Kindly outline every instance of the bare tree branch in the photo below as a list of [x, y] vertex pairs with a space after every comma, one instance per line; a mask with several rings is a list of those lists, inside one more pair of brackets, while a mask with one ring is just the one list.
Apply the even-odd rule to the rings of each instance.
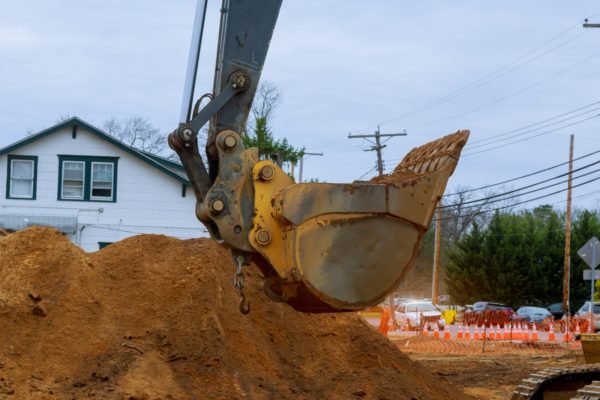
[[112, 136], [132, 147], [155, 154], [163, 153], [166, 149], [166, 135], [161, 134], [159, 130], [151, 125], [149, 118], [145, 118], [138, 116], [126, 118], [120, 120], [116, 118], [111, 118], [104, 123], [104, 130]]
[[266, 120], [270, 120], [271, 115], [275, 108], [279, 105], [281, 98], [281, 93], [278, 87], [274, 83], [267, 81], [263, 81], [257, 89], [251, 110], [254, 119], [265, 118]]

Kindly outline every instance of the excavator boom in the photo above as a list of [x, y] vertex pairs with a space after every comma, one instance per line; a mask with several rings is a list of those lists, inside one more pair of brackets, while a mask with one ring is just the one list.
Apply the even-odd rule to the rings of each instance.
[[[252, 260], [264, 274], [264, 292], [275, 301], [286, 302], [299, 311], [316, 312], [333, 312], [357, 310], [379, 303], [397, 286], [413, 263], [420, 242], [431, 221], [434, 210], [458, 161], [462, 148], [468, 139], [468, 131], [461, 131], [412, 150], [391, 175], [374, 182], [356, 182], [352, 184], [297, 184], [274, 162], [260, 159], [257, 148], [244, 148], [242, 137], [282, 0], [223, 0], [213, 93], [207, 95], [212, 100], [203, 108], [195, 107], [193, 112], [183, 118], [178, 128], [169, 137], [169, 144], [178, 153], [192, 184], [197, 200], [196, 215], [207, 227], [212, 237], [229, 247], [238, 266], [235, 281], [241, 295], [241, 311], [248, 312], [243, 295], [242, 267]], [[198, 131], [210, 121], [206, 148], [207, 167], [199, 154]], [[191, 51], [188, 78], [195, 76], [198, 52]], [[204, 12], [197, 12], [194, 40], [201, 40], [197, 24], [203, 24]], [[189, 111], [193, 92], [181, 109]], [[199, 0], [199, 7], [205, 7], [206, 1]], [[200, 46], [192, 42], [192, 50]], [[186, 88], [194, 87], [188, 81]]]

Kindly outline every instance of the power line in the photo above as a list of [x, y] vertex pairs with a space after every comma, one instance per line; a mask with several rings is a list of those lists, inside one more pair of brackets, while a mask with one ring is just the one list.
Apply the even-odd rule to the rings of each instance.
[[[600, 194], [600, 190], [596, 190], [594, 191], [585, 193], [578, 196], [574, 196], [573, 199], [583, 199], [591, 196], [596, 194]], [[527, 233], [504, 233], [502, 234], [491, 234], [494, 236], [500, 236], [498, 237], [507, 236], [520, 236], [527, 235]], [[463, 216], [456, 216], [444, 217], [439, 221], [454, 219], [463, 218]], [[560, 200], [549, 204], [551, 205], [555, 205], [563, 203], [568, 200]], [[550, 232], [563, 232], [562, 228], [554, 230], [550, 230]], [[432, 223], [435, 223], [437, 221], [434, 217]]]
[[[487, 197], [463, 202], [459, 204], [449, 205], [439, 207], [444, 209], [451, 208], [461, 207], [466, 204], [483, 203], [487, 204], [506, 200], [524, 195], [541, 191], [562, 184], [567, 183], [568, 179], [557, 182], [540, 188], [525, 192], [519, 193], [523, 190], [548, 182], [557, 178], [568, 174], [569, 173], [532, 184], [521, 188], [508, 191], [503, 193], [492, 195]], [[597, 169], [572, 178], [574, 180], [587, 176], [600, 171], [600, 169]], [[592, 165], [600, 163], [599, 161], [581, 168], [586, 168]], [[465, 208], [472, 208], [477, 207], [477, 205], [463, 207]], [[512, 194], [516, 192], [516, 195], [505, 197], [508, 194]], [[490, 200], [495, 199], [497, 200]]]
[[[462, 94], [466, 91], [470, 91], [476, 86], [478, 87], [484, 85], [490, 79], [494, 80], [507, 74], [505, 70], [534, 54], [545, 47], [578, 27], [582, 20], [580, 20], [566, 29], [553, 36], [539, 45], [526, 52], [522, 55], [501, 66], [501, 67], [462, 87], [448, 94], [400, 115], [384, 121], [380, 124], [386, 124], [416, 114], [444, 103]], [[563, 46], [584, 34], [584, 32], [551, 49], [520, 66], [514, 68], [510, 72], [521, 68], [525, 65], [558, 48]], [[375, 125], [372, 125], [363, 129], [370, 129]], [[600, 12], [589, 17], [590, 18], [600, 14]]]
[[478, 88], [516, 71], [552, 52], [572, 42], [582, 36], [589, 32], [585, 31], [538, 55], [521, 64], [506, 70], [505, 69], [526, 58], [554, 40], [579, 26], [579, 22], [570, 28], [546, 42], [542, 45], [537, 47], [533, 50], [496, 70], [473, 82], [449, 94], [401, 115], [382, 122], [381, 124], [386, 124], [410, 116], [415, 115], [427, 110], [448, 102], [467, 93], [471, 92]]
[[[565, 129], [573, 126], [578, 125], [598, 117], [600, 117], [600, 114], [596, 114], [586, 118], [567, 124], [523, 138], [515, 140], [511, 142], [493, 146], [494, 144], [519, 137], [526, 134], [534, 132], [545, 127], [554, 125], [560, 122], [563, 122], [575, 118], [576, 116], [567, 118], [561, 121], [527, 131], [509, 137], [471, 148], [466, 147], [461, 157], [467, 157], [483, 153], [516, 144]], [[385, 160], [391, 162], [401, 160], [399, 159]], [[482, 150], [472, 151], [479, 148]], [[597, 109], [592, 111], [600, 110], [600, 108]], [[588, 112], [582, 114], [588, 114]], [[491, 146], [493, 147], [486, 147]]]
[[[596, 190], [596, 191], [586, 193], [579, 196], [573, 197], [576, 198], [581, 198], [581, 199], [589, 197], [592, 195], [596, 194], [600, 194], [600, 190]], [[564, 200], [560, 202], [564, 202], [567, 200]]]
[[[477, 148], [488, 146], [507, 140], [548, 127], [588, 114], [592, 112], [600, 110], [600, 104], [600, 100], [564, 113], [533, 123], [497, 134], [490, 137], [468, 142], [465, 148], [463, 155], [468, 155], [470, 150], [474, 150]], [[579, 114], [571, 116], [537, 128], [529, 129], [536, 126], [577, 112], [595, 106], [599, 106], [597, 107]], [[518, 132], [523, 130], [524, 132], [501, 139], [493, 140], [494, 139], [514, 133]], [[387, 162], [393, 162], [402, 160], [402, 158], [398, 158], [394, 159], [388, 159]], [[575, 125], [576, 124], [561, 126], [559, 129]], [[577, 122], [578, 123], [586, 122], [586, 118]], [[545, 134], [554, 132], [555, 130], [542, 133]], [[491, 148], [481, 151], [482, 152], [495, 149]], [[480, 144], [485, 141], [491, 141], [490, 143]], [[529, 138], [534, 138], [542, 135], [542, 134], [536, 136], [532, 136]]]
[[598, 117], [600, 116], [600, 114], [596, 114], [590, 117], [568, 124], [546, 131], [527, 137], [507, 143], [500, 145], [484, 149], [478, 151], [470, 152], [467, 149], [463, 155], [465, 157], [466, 157], [486, 152], [500, 148], [506, 147], [515, 144], [523, 142], [529, 140], [551, 133], [562, 130], [569, 127], [574, 126]]
[[471, 109], [466, 111], [443, 118], [432, 122], [413, 127], [412, 129], [419, 129], [427, 127], [451, 120], [466, 115], [476, 112], [511, 98], [536, 87], [561, 75], [599, 56], [600, 52], [598, 52], [581, 60], [576, 63], [549, 76], [512, 93], [501, 97], [483, 105]]
[[[542, 199], [564, 192], [569, 189], [562, 189], [557, 191], [540, 196], [534, 198], [511, 204], [504, 206], [498, 207], [493, 209], [483, 210], [464, 215], [460, 215], [442, 218], [441, 220], [446, 220], [462, 218], [474, 216], [484, 214], [486, 213], [499, 211], [504, 209], [511, 208], [534, 201]], [[586, 185], [595, 181], [600, 180], [600, 177], [595, 178], [572, 186], [574, 188]]]
[[[489, 137], [467, 142], [467, 146], [479, 145], [480, 143], [485, 142], [514, 133], [521, 131], [526, 130], [535, 126], [572, 114], [590, 107], [600, 105], [600, 101], [597, 101], [575, 109], [540, 121], [518, 128], [503, 132]], [[595, 108], [581, 113], [576, 116], [572, 116], [560, 121], [561, 122], [579, 116], [595, 111], [600, 109], [600, 106]], [[536, 129], [541, 129], [560, 122], [553, 123]]]
[[361, 180], [371, 173], [377, 170], [377, 165], [376, 165], [370, 169], [358, 178], [357, 180]]
[[[397, 120], [420, 112], [446, 102], [465, 93], [469, 92], [493, 80], [497, 79], [523, 67], [538, 59], [588, 33], [589, 31], [583, 32], [538, 55], [522, 64], [505, 71], [504, 70], [535, 53], [566, 34], [580, 26], [581, 21], [586, 22], [587, 18], [578, 22], [539, 45], [528, 51], [524, 54], [516, 58], [497, 69], [445, 96], [443, 96], [431, 102], [421, 106], [413, 110], [388, 120], [381, 122], [381, 124], [386, 124]], [[329, 141], [319, 147], [331, 147], [345, 139], [340, 137]], [[600, 15], [600, 12], [588, 17], [591, 18]], [[363, 129], [369, 129], [376, 125], [372, 125]], [[423, 125], [417, 128], [428, 126], [429, 125]], [[450, 119], [458, 117], [453, 115]], [[437, 121], [431, 124], [437, 123], [442, 121]]]
[[[463, 194], [471, 192], [485, 189], [496, 186], [502, 185], [526, 178], [545, 172], [552, 170], [565, 165], [569, 163], [569, 161], [561, 163], [530, 173], [514, 178], [491, 184], [486, 185], [471, 189], [468, 189], [457, 192], [444, 195], [446, 197]], [[594, 155], [600, 153], [600, 149], [576, 158], [572, 161], [577, 161]]]
[[[468, 201], [461, 203], [461, 205], [474, 203], [514, 193], [537, 186], [541, 184], [549, 182], [556, 179], [564, 177], [569, 175], [569, 172], [567, 172], [535, 183], [505, 192], [501, 194], [492, 195], [481, 199], [476, 199]], [[600, 164], [600, 160], [589, 164], [585, 165], [574, 170], [572, 172], [580, 171], [595, 165]], [[592, 173], [600, 171], [600, 169], [584, 174], [574, 178], [573, 179], [591, 174]], [[445, 206], [440, 207], [442, 208], [447, 208], [454, 207], [457, 205], [449, 205]], [[556, 184], [564, 183], [568, 181], [561, 181]]]

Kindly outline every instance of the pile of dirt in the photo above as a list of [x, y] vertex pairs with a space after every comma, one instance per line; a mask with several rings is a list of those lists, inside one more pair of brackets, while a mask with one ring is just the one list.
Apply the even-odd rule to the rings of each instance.
[[207, 239], [182, 241], [158, 235], [143, 235], [124, 240], [92, 254], [83, 252], [57, 231], [46, 228], [30, 228], [0, 239], [0, 398], [25, 398], [221, 399], [466, 399], [465, 395], [402, 354], [388, 341], [354, 314], [335, 315], [298, 313], [286, 305], [271, 302], [262, 294], [260, 278], [254, 268], [248, 268], [247, 288], [252, 310], [244, 317], [238, 310], [238, 298], [232, 284], [233, 267], [228, 252]]

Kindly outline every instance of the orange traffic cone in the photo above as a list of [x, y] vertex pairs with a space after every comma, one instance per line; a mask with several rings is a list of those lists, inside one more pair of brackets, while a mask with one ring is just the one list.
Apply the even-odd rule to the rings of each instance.
[[516, 324], [515, 328], [516, 328], [514, 332], [513, 338], [516, 340], [522, 340], [522, 332], [520, 324]]
[[548, 341], [551, 342], [556, 342], [556, 333], [554, 333], [554, 324], [552, 324], [551, 326], [550, 324], [550, 329], [548, 329]]
[[379, 327], [379, 331], [386, 336], [388, 335], [389, 325], [390, 313], [390, 309], [386, 307], [387, 308], [384, 308], [382, 313]]
[[571, 339], [571, 333], [570, 333], [568, 325], [566, 325], [565, 328], [563, 336], [563, 342], [569, 342]]
[[506, 340], [510, 340], [511, 338], [512, 325], [510, 326], [507, 324], [505, 324], [503, 328], [503, 339]]
[[433, 336], [436, 338], [439, 338], [440, 336], [438, 324], [436, 323], [434, 326]]
[[522, 334], [522, 340], [529, 341], [530, 339], [530, 335], [529, 328], [528, 324], [525, 324]]
[[531, 341], [535, 342], [538, 341], [539, 337], [538, 336], [537, 327], [534, 321], [532, 328]]
[[468, 324], [465, 328], [464, 335], [464, 339], [466, 340], [470, 340], [471, 338], [471, 334], [470, 327]]
[[456, 339], [462, 340], [464, 338], [463, 331], [463, 327], [462, 323], [458, 325], [458, 330]]
[[494, 326], [491, 323], [490, 326], [488, 330], [488, 335], [487, 339], [490, 340], [495, 340], [496, 335]]
[[427, 336], [429, 335], [428, 331], [427, 324], [424, 324], [423, 327], [422, 334], [423, 336]]
[[498, 325], [497, 323], [496, 328], [496, 332], [495, 339], [498, 340], [502, 340], [503, 336], [499, 323]]
[[474, 328], [474, 332], [473, 339], [475, 340], [479, 340], [481, 339], [480, 334], [480, 330], [478, 326], [476, 324]]
[[451, 335], [448, 324], [445, 324], [444, 327], [444, 333], [443, 337], [445, 340], [449, 340], [451, 339]]
[[525, 340], [525, 331], [524, 324], [520, 323], [522, 324], [519, 324], [518, 333], [519, 331], [519, 336], [520, 340]]

